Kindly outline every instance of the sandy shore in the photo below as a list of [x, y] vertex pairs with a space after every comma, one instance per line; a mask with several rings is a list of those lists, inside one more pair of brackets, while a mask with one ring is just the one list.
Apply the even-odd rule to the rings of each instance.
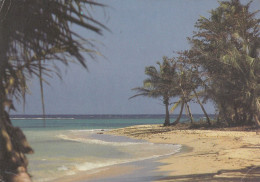
[[195, 130], [177, 130], [171, 127], [164, 128], [159, 125], [142, 125], [140, 126], [134, 126], [110, 131], [109, 134], [126, 136], [138, 139], [143, 139], [155, 143], [165, 143], [180, 144], [186, 146], [191, 149], [189, 152], [182, 153], [170, 156], [160, 161], [164, 164], [157, 169], [160, 171], [168, 172], [168, 176], [159, 180], [162, 181], [190, 181], [194, 182], [209, 181], [219, 182], [226, 181], [260, 181], [260, 135], [256, 132], [232, 131]]
[[63, 178], [56, 179], [48, 182], [82, 182], [96, 180], [103, 181], [109, 178], [120, 175], [126, 175], [136, 170], [136, 166], [126, 165], [128, 166], [124, 166], [112, 165], [114, 166], [104, 167], [97, 170], [93, 170], [86, 172], [82, 172], [75, 175], [68, 176], [64, 176]]

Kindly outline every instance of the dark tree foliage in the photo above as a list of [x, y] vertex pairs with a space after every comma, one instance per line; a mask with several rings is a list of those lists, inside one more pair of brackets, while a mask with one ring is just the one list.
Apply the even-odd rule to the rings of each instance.
[[27, 171], [27, 167], [28, 163], [25, 154], [33, 152], [26, 139], [22, 131], [18, 127], [13, 127], [9, 118], [8, 110], [12, 108], [12, 99], [24, 98], [27, 90], [27, 81], [34, 76], [39, 77], [42, 87], [43, 76], [48, 74], [51, 70], [59, 73], [55, 63], [59, 61], [66, 65], [70, 62], [74, 62], [78, 61], [83, 67], [87, 67], [82, 52], [86, 52], [92, 59], [97, 52], [93, 43], [84, 36], [77, 34], [72, 27], [83, 27], [86, 31], [86, 36], [89, 31], [101, 34], [101, 30], [107, 28], [93, 18], [90, 13], [92, 8], [97, 7], [103, 7], [103, 5], [90, 0], [75, 0], [71, 1], [67, 0], [1, 0], [0, 3], [0, 180], [9, 181], [31, 181]]
[[194, 64], [199, 65], [199, 69], [204, 73], [204, 83], [206, 89], [207, 97], [213, 100], [219, 113], [219, 120], [226, 122], [230, 125], [237, 124], [252, 124], [253, 120], [259, 126], [260, 112], [260, 30], [259, 25], [260, 19], [255, 17], [258, 12], [250, 12], [249, 9], [251, 2], [245, 5], [241, 4], [239, 0], [232, 0], [230, 1], [222, 1], [217, 9], [212, 10], [210, 18], [201, 17], [197, 22], [195, 26], [198, 30], [190, 40], [192, 46], [193, 58]]

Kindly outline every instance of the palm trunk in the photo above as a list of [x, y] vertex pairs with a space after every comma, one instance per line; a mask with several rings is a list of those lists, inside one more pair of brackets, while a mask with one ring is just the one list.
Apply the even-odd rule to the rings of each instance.
[[27, 172], [27, 167], [28, 163], [25, 154], [33, 152], [26, 139], [22, 131], [18, 128], [13, 126], [10, 121], [9, 116], [6, 112], [4, 103], [7, 98], [6, 96], [4, 84], [5, 80], [5, 70], [7, 63], [8, 59], [6, 55], [8, 41], [8, 37], [6, 31], [2, 25], [0, 25], [0, 181], [9, 182], [31, 182], [30, 176]]
[[258, 100], [256, 98], [255, 103], [255, 110], [254, 117], [255, 123], [257, 127], [260, 127], [260, 122], [259, 118], [260, 114], [259, 115], [260, 111], [260, 104]]
[[254, 114], [254, 118], [256, 126], [259, 127], [260, 127], [260, 123], [259, 118], [257, 114]]
[[182, 93], [184, 100], [185, 103], [188, 111], [188, 113], [192, 124], [194, 121], [193, 120], [193, 116], [192, 116], [190, 108], [186, 99], [186, 94], [182, 88], [181, 85], [180, 85]]
[[177, 119], [174, 121], [173, 125], [174, 125], [178, 124], [181, 118], [183, 111], [184, 106], [184, 102], [182, 101], [180, 112]]
[[165, 98], [164, 101], [166, 113], [165, 115], [165, 119], [164, 126], [169, 126], [170, 124], [169, 109], [169, 99]]
[[186, 101], [186, 104], [188, 112], [191, 122], [192, 123], [194, 123], [193, 117], [188, 103]]
[[228, 116], [227, 115], [226, 107], [224, 103], [221, 103], [220, 108], [221, 106], [221, 113], [224, 118], [225, 121], [228, 125], [229, 126], [233, 125], [232, 124]]
[[1, 110], [1, 115], [2, 113], [0, 120], [1, 129], [0, 136], [0, 146], [1, 150], [0, 155], [0, 168], [2, 181], [15, 182], [31, 182], [31, 180], [27, 170], [28, 161], [27, 160], [25, 154], [33, 152], [26, 139], [23, 133], [19, 128], [15, 127], [13, 127], [9, 118], [9, 116], [5, 111]]
[[211, 122], [209, 117], [208, 114], [207, 114], [205, 109], [202, 103], [201, 103], [195, 90], [193, 90], [194, 93], [196, 97], [197, 101], [199, 104], [207, 120], [207, 122], [210, 126], [211, 124]]
[[1, 114], [0, 123], [1, 127], [0, 138], [0, 146], [1, 150], [0, 159], [0, 168], [2, 181], [14, 182], [18, 182], [31, 181], [29, 176], [27, 172], [27, 165], [28, 163], [26, 158], [24, 154], [27, 153], [28, 148], [24, 147], [26, 143], [24, 136], [19, 128], [16, 128], [11, 125], [8, 114], [2, 109], [1, 110]]
[[[2, 134], [6, 133], [6, 128], [4, 126], [4, 121], [2, 116], [4, 115], [4, 108], [3, 104], [4, 102], [3, 98], [4, 98], [2, 94], [0, 92], [0, 130], [1, 128], [0, 133], [0, 181], [4, 181], [5, 162], [6, 156], [6, 151], [4, 150], [6, 145], [5, 145], [6, 143], [4, 139], [4, 135]], [[1, 87], [1, 82], [0, 84], [0, 88]], [[1, 90], [2, 90], [1, 88], [0, 89]]]
[[238, 110], [235, 104], [234, 105], [233, 107], [234, 111], [234, 117], [232, 117], [233, 122], [235, 123], [242, 124], [243, 120], [241, 121], [240, 117], [239, 116]]

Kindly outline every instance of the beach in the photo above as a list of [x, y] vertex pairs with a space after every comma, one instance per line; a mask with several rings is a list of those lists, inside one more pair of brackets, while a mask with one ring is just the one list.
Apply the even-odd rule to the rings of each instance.
[[215, 181], [219, 182], [226, 181], [260, 181], [260, 136], [257, 131], [227, 131], [205, 130], [190, 130], [174, 129], [174, 127], [163, 127], [160, 125], [140, 125], [138, 126], [133, 126], [119, 129], [115, 129], [108, 132], [110, 134], [130, 137], [132, 138], [145, 140], [154, 143], [180, 144], [188, 148], [185, 152], [181, 152], [178, 154], [172, 155], [160, 160], [161, 164], [157, 170], [160, 171], [167, 172], [167, 176], [160, 179], [159, 181]]
[[[136, 179], [145, 178], [149, 181], [152, 179], [157, 179], [156, 176], [161, 176], [162, 174], [153, 173], [152, 177], [148, 171], [153, 171], [160, 165], [154, 160], [167, 155], [171, 155], [179, 151], [179, 145], [154, 144], [143, 140], [137, 140], [122, 136], [106, 135], [105, 132], [117, 128], [122, 128], [138, 124], [149, 124], [160, 123], [162, 116], [158, 115], [129, 116], [121, 115], [110, 116], [112, 115], [103, 116], [99, 115], [93, 116], [86, 115], [82, 116], [78, 115], [71, 115], [67, 116], [61, 115], [51, 115], [46, 118], [46, 126], [43, 128], [43, 122], [41, 117], [37, 116], [24, 116], [11, 118], [14, 125], [22, 128], [30, 144], [34, 150], [34, 154], [27, 156], [29, 161], [28, 171], [32, 177], [33, 181], [38, 182], [55, 181], [84, 181], [92, 179], [96, 181], [103, 181], [102, 177], [113, 182], [115, 181], [114, 176], [121, 175], [125, 180], [125, 177], [134, 181]], [[136, 178], [133, 180], [133, 172]], [[120, 178], [118, 181], [122, 181]]]
[[[257, 129], [243, 128], [242, 131], [235, 131], [242, 128], [216, 128], [207, 129], [200, 127], [197, 129], [190, 129], [188, 124], [180, 124], [176, 126], [164, 127], [159, 124], [150, 124], [161, 120], [159, 119], [151, 119], [144, 121], [149, 124], [131, 126], [133, 119], [129, 118], [111, 119], [68, 119], [64, 119], [47, 119], [47, 128], [40, 128], [40, 120], [31, 119], [13, 120], [15, 124], [23, 126], [26, 135], [30, 143], [35, 150], [35, 155], [28, 155], [29, 159], [29, 170], [33, 177], [34, 181], [65, 182], [81, 182], [85, 181], [92, 182], [117, 182], [126, 181], [130, 182], [141, 181], [214, 181], [220, 182], [225, 181], [260, 181], [260, 149], [260, 136]], [[38, 125], [32, 129], [26, 126], [33, 122]], [[110, 125], [120, 126], [120, 128], [111, 128], [105, 127]], [[145, 119], [138, 119], [135, 123], [141, 123]], [[54, 124], [60, 127], [53, 127]], [[87, 127], [82, 127], [83, 123]]]

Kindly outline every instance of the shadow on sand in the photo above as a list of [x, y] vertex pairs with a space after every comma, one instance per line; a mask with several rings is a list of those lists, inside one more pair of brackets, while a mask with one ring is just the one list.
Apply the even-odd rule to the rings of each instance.
[[185, 182], [260, 182], [260, 166], [251, 166], [246, 168], [234, 170], [221, 170], [216, 173], [193, 174], [187, 175], [182, 175], [170, 176], [161, 178], [156, 181], [172, 181], [176, 182], [180, 181]]

